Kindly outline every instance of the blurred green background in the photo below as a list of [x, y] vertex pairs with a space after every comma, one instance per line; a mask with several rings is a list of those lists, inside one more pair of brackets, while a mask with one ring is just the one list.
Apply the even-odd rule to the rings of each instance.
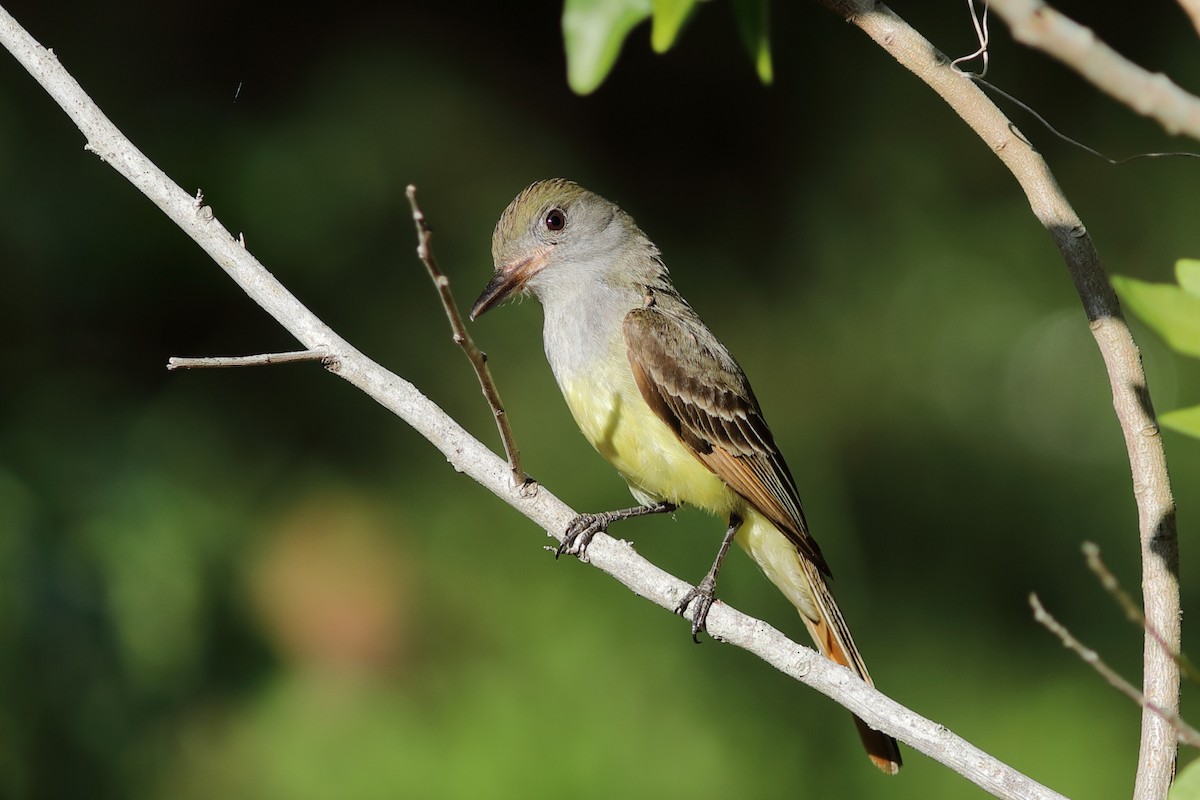
[[[365, 352], [409, 379], [478, 436], [497, 445], [492, 423], [414, 251], [403, 186], [418, 184], [439, 260], [467, 304], [490, 275], [490, 228], [513, 194], [535, 179], [565, 174], [622, 204], [661, 247], [678, 286], [745, 366], [799, 483], [811, 524], [838, 576], [837, 592], [878, 684], [891, 695], [1057, 790], [1076, 797], [1125, 796], [1133, 784], [1140, 713], [1029, 619], [1029, 591], [1128, 677], [1139, 679], [1141, 639], [1084, 569], [1078, 545], [1093, 539], [1132, 591], [1140, 578], [1130, 477], [1101, 362], [1063, 264], [1008, 173], [940, 102], [857, 31], [812, 3], [774, 5], [775, 85], [760, 86], [723, 1], [704, 5], [672, 53], [652, 55], [646, 25], [634, 32], [611, 78], [590, 98], [567, 91], [557, 3], [347, 3], [305, 15], [294, 3], [49, 3], [4, 3], [48, 47], [135, 143], [185, 188], [201, 187], [221, 220], [318, 315]], [[0, 796], [7, 798], [317, 798], [762, 797], [965, 798], [984, 793], [910, 749], [902, 776], [887, 781], [868, 765], [846, 712], [735, 648], [690, 642], [685, 623], [572, 560], [554, 563], [534, 525], [452, 470], [429, 444], [356, 391], [312, 365], [167, 374], [167, 357], [290, 350], [294, 343], [146, 200], [84, 149], [81, 135], [9, 55], [0, 58], [0, 330], [9, 352], [0, 382]], [[1112, 167], [1056, 140], [1014, 108], [1011, 114], [1049, 160], [1112, 271], [1168, 282], [1175, 258], [1200, 255], [1196, 210], [1200, 163], [1180, 158]], [[573, 427], [540, 351], [540, 310], [527, 302], [473, 326], [493, 364], [530, 472], [579, 510], [625, 506], [627, 490]], [[995, 24], [991, 78], [1091, 146], [1116, 155], [1199, 146], [1171, 139], [1043, 57], [1020, 48]], [[1138, 18], [1080, 2], [1059, 4], [1143, 66], [1193, 78], [1200, 47], [1178, 8], [1167, 2]], [[626, 524], [617, 533], [674, 573], [695, 581], [708, 567], [722, 531], [719, 521], [685, 512]], [[804, 640], [803, 625], [741, 554], [723, 573], [721, 597]], [[1159, 410], [1200, 402], [1200, 368], [1139, 335]], [[1200, 443], [1165, 433], [1179, 507], [1185, 579], [1192, 571]], [[976, 46], [961, 2], [900, 4], [896, 8], [947, 53], [964, 55]], [[1185, 583], [1184, 609], [1200, 601]]]

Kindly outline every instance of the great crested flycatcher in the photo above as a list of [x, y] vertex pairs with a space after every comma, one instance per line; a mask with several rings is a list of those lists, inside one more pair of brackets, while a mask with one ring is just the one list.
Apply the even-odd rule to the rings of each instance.
[[[658, 249], [627, 214], [612, 203], [563, 178], [536, 182], [517, 195], [501, 216], [491, 241], [496, 273], [470, 311], [472, 320], [517, 292], [534, 294], [544, 308], [544, 350], [569, 408], [587, 440], [620, 472], [640, 505], [632, 509], [579, 516], [570, 524], [559, 552], [582, 553], [593, 536], [618, 519], [673, 510], [680, 504], [691, 504], [728, 520], [728, 528], [711, 570], [675, 609], [681, 614], [694, 602], [692, 636], [703, 630], [720, 568], [732, 540], [740, 545], [793, 604], [821, 652], [873, 684], [827, 582], [830, 570], [807, 526], [795, 485], [743, 370], [672, 285]], [[884, 772], [895, 775], [902, 763], [896, 740], [854, 718], [869, 757]]]

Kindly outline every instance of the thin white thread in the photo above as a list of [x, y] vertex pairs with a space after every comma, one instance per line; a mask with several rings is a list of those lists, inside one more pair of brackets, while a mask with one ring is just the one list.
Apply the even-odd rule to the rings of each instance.
[[[954, 59], [950, 65], [957, 73], [974, 78], [983, 78], [987, 74], [989, 63], [989, 40], [988, 13], [990, 4], [988, 0], [984, 0], [982, 19], [976, 9], [976, 0], [966, 0], [979, 46], [975, 51], [968, 55]], [[960, 63], [971, 61], [977, 58], [982, 60], [982, 70], [977, 73], [968, 71], [959, 67]]]

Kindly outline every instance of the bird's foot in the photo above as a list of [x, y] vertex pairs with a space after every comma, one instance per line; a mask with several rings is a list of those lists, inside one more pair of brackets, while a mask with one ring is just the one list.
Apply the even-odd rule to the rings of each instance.
[[702, 580], [698, 586], [689, 590], [683, 597], [674, 610], [677, 615], [684, 616], [690, 606], [693, 610], [691, 628], [693, 640], [698, 644], [700, 643], [699, 634], [706, 631], [707, 616], [711, 607], [715, 601], [715, 580], [710, 573]]
[[615, 521], [655, 514], [672, 512], [678, 507], [669, 501], [660, 501], [651, 504], [626, 509], [590, 514], [582, 514], [574, 518], [567, 527], [562, 541], [555, 551], [556, 559], [565, 553], [575, 555], [582, 561], [587, 561], [586, 551], [593, 537], [598, 533], [607, 531], [609, 525]]
[[604, 512], [595, 514], [581, 514], [574, 518], [567, 527], [560, 545], [555, 550], [555, 559], [565, 554], [577, 556], [581, 561], [587, 561], [586, 551], [589, 544], [597, 533], [606, 532], [609, 524], [617, 517], [611, 512]]

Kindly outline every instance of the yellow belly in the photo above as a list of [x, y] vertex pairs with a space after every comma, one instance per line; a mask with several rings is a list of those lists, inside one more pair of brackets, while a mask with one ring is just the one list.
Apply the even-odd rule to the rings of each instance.
[[777, 528], [705, 466], [652, 411], [642, 397], [629, 370], [608, 369], [562, 385], [565, 400], [585, 437], [622, 475], [636, 498], [644, 504], [662, 500], [695, 506], [726, 519], [735, 511], [744, 521], [735, 539], [802, 615], [810, 619], [821, 619], [797, 549]]
[[640, 502], [664, 500], [677, 504], [690, 504], [725, 518], [742, 501], [727, 485], [696, 458], [667, 425], [658, 418], [645, 402], [627, 369], [597, 373], [562, 386], [564, 397], [577, 423], [587, 439], [622, 475]]

